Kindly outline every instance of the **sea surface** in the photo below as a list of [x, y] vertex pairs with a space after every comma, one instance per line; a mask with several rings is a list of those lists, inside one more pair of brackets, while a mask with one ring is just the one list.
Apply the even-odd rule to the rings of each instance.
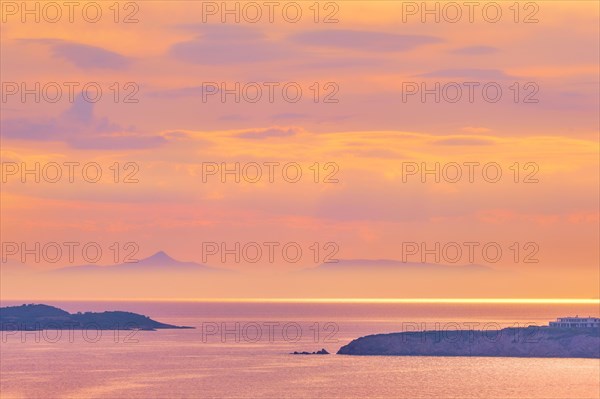
[[[193, 329], [127, 332], [123, 331], [61, 331], [3, 333], [0, 349], [0, 398], [368, 398], [600, 398], [600, 361], [596, 359], [549, 359], [463, 357], [365, 357], [334, 355], [339, 347], [358, 337], [370, 334], [421, 329], [438, 329], [474, 326], [489, 329], [533, 324], [542, 325], [559, 316], [598, 316], [598, 305], [532, 304], [410, 304], [199, 302], [45, 302], [71, 312], [86, 311], [122, 310], [145, 314], [160, 322], [197, 327]], [[323, 348], [334, 354], [323, 356], [295, 356], [288, 353], [295, 351], [315, 351]], [[22, 304], [3, 301], [2, 306]]]

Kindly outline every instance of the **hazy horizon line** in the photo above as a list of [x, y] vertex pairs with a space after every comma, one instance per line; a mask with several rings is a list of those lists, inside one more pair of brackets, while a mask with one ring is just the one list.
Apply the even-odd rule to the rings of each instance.
[[70, 299], [46, 298], [26, 299], [0, 298], [0, 302], [21, 302], [26, 303], [50, 301], [73, 302], [184, 302], [235, 303], [376, 303], [437, 303], [442, 304], [446, 303], [451, 304], [595, 304], [600, 305], [600, 298], [92, 298]]

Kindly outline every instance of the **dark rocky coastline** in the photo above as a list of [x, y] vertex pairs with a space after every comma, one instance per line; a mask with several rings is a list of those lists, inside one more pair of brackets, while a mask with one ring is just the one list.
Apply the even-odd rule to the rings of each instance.
[[600, 328], [569, 328], [527, 327], [525, 328], [507, 328], [500, 330], [483, 331], [479, 330], [429, 331], [417, 332], [406, 332], [372, 335], [359, 338], [342, 347], [337, 353], [345, 355], [419, 356], [467, 356], [569, 358], [600, 358]]

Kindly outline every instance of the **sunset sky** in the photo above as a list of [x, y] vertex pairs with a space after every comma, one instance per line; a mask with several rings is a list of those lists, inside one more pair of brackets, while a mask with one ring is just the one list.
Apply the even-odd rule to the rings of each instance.
[[[503, 16], [494, 24], [476, 7], [470, 23], [466, 7], [458, 22], [431, 16], [423, 22], [421, 12], [408, 7], [422, 2], [320, 2], [317, 24], [312, 1], [297, 2], [303, 15], [295, 24], [276, 7], [271, 24], [266, 7], [258, 24], [213, 10], [213, 2], [172, 1], [168, 6], [160, 2], [122, 3], [117, 24], [109, 2], [100, 2], [103, 14], [98, 23], [87, 22], [76, 8], [72, 24], [65, 9], [61, 22], [21, 22], [21, 11], [2, 5], [1, 45], [1, 225], [3, 259], [2, 298], [272, 298], [599, 298], [599, 250], [599, 4], [592, 1], [521, 2], [517, 16], [511, 2], [499, 2]], [[109, 246], [136, 243], [138, 260], [163, 250], [174, 259], [233, 270], [231, 274], [196, 279], [178, 276], [168, 285], [156, 276], [139, 276], [133, 289], [127, 277], [109, 276], [95, 284], [84, 276], [60, 278], [48, 270], [89, 263], [76, 251], [74, 261], [65, 256], [54, 262], [6, 254], [7, 242], [45, 245], [54, 242], [98, 242], [105, 252], [98, 265], [115, 264]], [[427, 248], [465, 242], [478, 242], [474, 260], [465, 255], [454, 264], [428, 256], [425, 262], [447, 267], [474, 264], [485, 271], [415, 268], [405, 272], [377, 268], [375, 260], [403, 260], [408, 243], [425, 243]], [[255, 263], [202, 254], [205, 243], [296, 243], [305, 251], [301, 261], [268, 261], [265, 256]], [[255, 168], [247, 167], [247, 179], [221, 181], [220, 173], [206, 174], [222, 164], [261, 165], [263, 177], [254, 183]], [[15, 171], [13, 166], [34, 168], [34, 163], [63, 165], [63, 179], [54, 183]], [[67, 180], [65, 162], [100, 165], [102, 176], [96, 184], [85, 181], [77, 165], [73, 184]], [[365, 266], [334, 272], [321, 265], [329, 249], [336, 247], [335, 258]], [[487, 242], [503, 249], [499, 260], [491, 263], [480, 251]], [[102, 87], [102, 97], [95, 103], [86, 100], [81, 87]], [[441, 181], [420, 172], [423, 166], [431, 169], [440, 164]], [[421, 97], [421, 88], [434, 89], [437, 84], [448, 91]], [[49, 91], [22, 96], [22, 88], [35, 91], [36, 82]], [[221, 89], [234, 90], [237, 82], [242, 89], [239, 100]], [[503, 91], [497, 102], [488, 101], [497, 86]], [[462, 180], [452, 183], [457, 164], [461, 166]], [[471, 183], [466, 164], [477, 163]], [[62, 99], [52, 103], [56, 87], [62, 88]], [[264, 174], [276, 163], [272, 183]], [[454, 103], [456, 87], [462, 88], [462, 97]], [[320, 250], [316, 260], [311, 246], [316, 242]], [[293, 182], [297, 168], [303, 172], [298, 182]], [[282, 177], [283, 164], [294, 168]], [[301, 89], [297, 103], [288, 100]], [[420, 263], [420, 253], [407, 260]], [[124, 23], [128, 15], [139, 22]], [[483, 165], [494, 167], [483, 175]], [[255, 100], [258, 86], [263, 96]], [[484, 85], [493, 87], [482, 95]]]

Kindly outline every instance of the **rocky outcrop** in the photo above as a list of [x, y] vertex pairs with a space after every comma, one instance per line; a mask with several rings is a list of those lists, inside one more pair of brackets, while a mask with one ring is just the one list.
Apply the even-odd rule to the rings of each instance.
[[464, 330], [409, 332], [371, 335], [359, 338], [342, 347], [337, 353], [347, 355], [421, 356], [483, 356], [506, 357], [547, 357], [570, 358], [600, 358], [600, 329], [594, 328], [569, 329], [544, 327], [529, 327], [525, 328], [508, 328], [500, 330]]
[[320, 350], [315, 352], [309, 352], [305, 351], [301, 352], [295, 351], [292, 353], [290, 354], [297, 355], [328, 355], [329, 353], [328, 351], [323, 348], [323, 349]]

